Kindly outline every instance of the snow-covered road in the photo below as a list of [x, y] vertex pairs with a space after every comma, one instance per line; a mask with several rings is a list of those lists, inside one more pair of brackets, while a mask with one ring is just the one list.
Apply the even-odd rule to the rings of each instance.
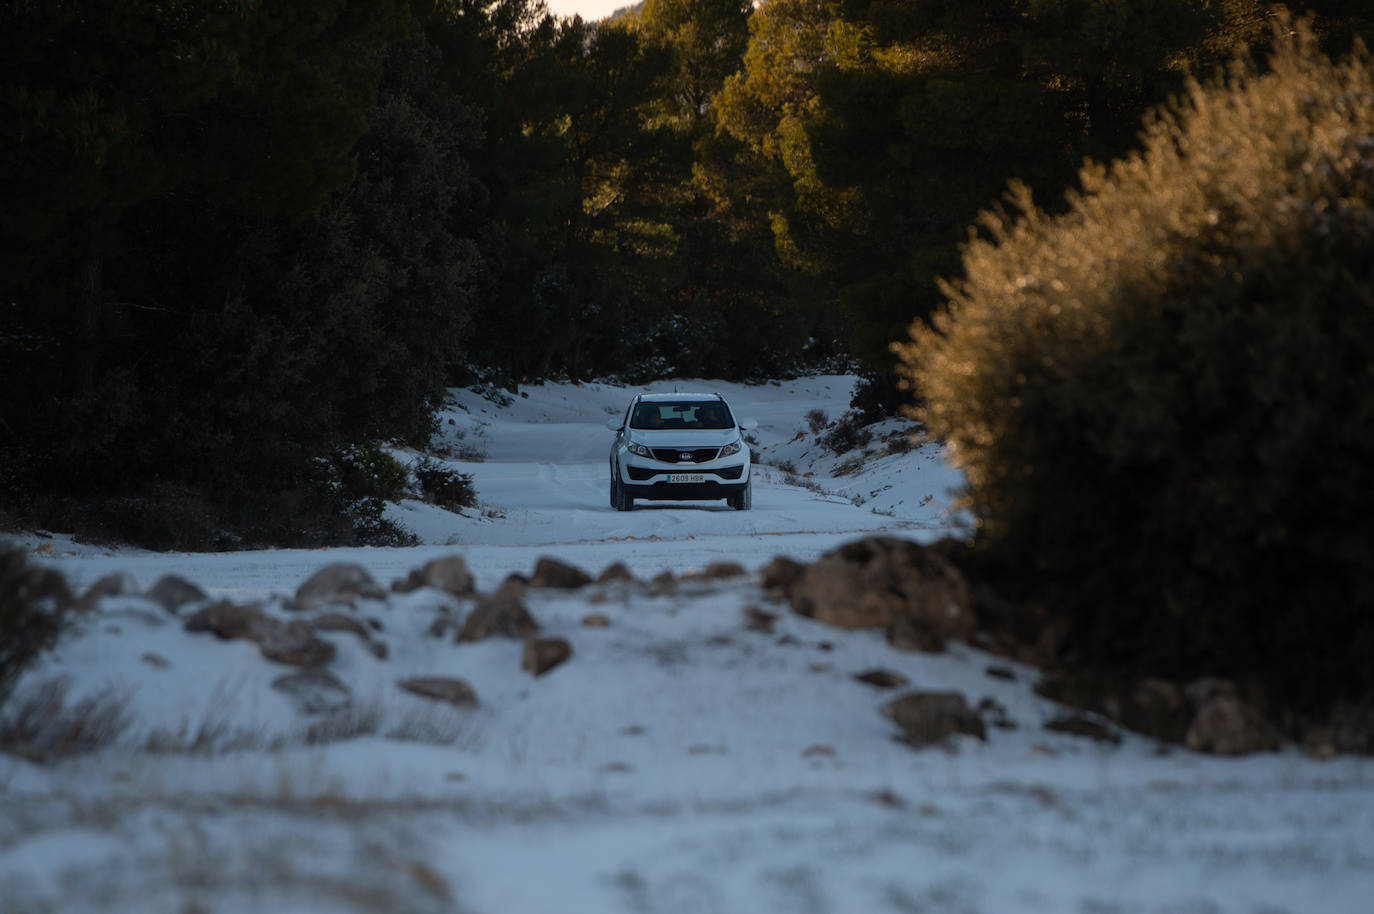
[[[0, 914], [257, 914], [764, 914], [1371, 914], [1374, 902], [1374, 763], [1358, 757], [1309, 758], [1298, 748], [1240, 759], [1208, 758], [1126, 734], [1114, 745], [1045, 729], [1062, 710], [1033, 691], [1037, 671], [958, 643], [940, 655], [896, 650], [878, 632], [831, 629], [770, 600], [755, 576], [681, 581], [671, 590], [619, 583], [526, 595], [543, 634], [568, 640], [572, 658], [538, 679], [521, 669], [522, 643], [503, 638], [456, 644], [451, 631], [474, 603], [427, 588], [337, 609], [371, 625], [367, 637], [315, 624], [338, 653], [322, 672], [305, 673], [265, 659], [254, 644], [193, 631], [139, 596], [107, 598], [22, 679], [5, 715], [59, 682], [67, 697], [36, 716], [50, 729], [71, 717], [112, 727], [110, 746], [40, 762], [0, 752]], [[62, 535], [17, 536], [32, 558], [61, 570], [78, 589], [109, 572], [130, 572], [142, 589], [172, 572], [234, 601], [260, 601], [277, 620], [309, 618], [277, 601], [327, 562], [356, 561], [385, 586], [436, 555], [462, 554], [485, 591], [550, 554], [593, 572], [623, 561], [641, 581], [732, 560], [753, 571], [778, 553], [804, 560], [870, 532], [930, 540], [957, 529], [946, 508], [957, 480], [933, 446], [908, 449], [900, 421], [878, 428], [865, 457], [826, 453], [811, 426], [844, 413], [852, 378], [813, 378], [755, 387], [709, 383], [760, 424], [754, 510], [740, 513], [715, 504], [645, 506], [620, 514], [608, 507], [605, 417], [623, 409], [635, 390], [606, 384], [532, 386], [505, 404], [457, 390], [441, 421], [451, 465], [473, 475], [482, 505], [459, 516], [409, 501], [392, 510], [425, 544], [405, 549], [271, 550], [211, 555], [160, 554], [79, 544]], [[995, 715], [987, 735], [915, 752], [879, 710], [894, 694], [855, 677], [874, 669], [902, 679], [905, 688], [956, 692]], [[478, 707], [453, 708], [397, 688], [404, 677], [461, 677], [478, 695]], [[283, 687], [305, 675], [305, 693]]]
[[[55, 537], [45, 558], [61, 569], [75, 586], [84, 587], [111, 571], [128, 571], [146, 587], [162, 574], [174, 573], [195, 581], [217, 598], [256, 599], [290, 590], [319, 567], [332, 561], [358, 561], [380, 580], [396, 579], [433, 556], [460, 552], [476, 572], [480, 587], [492, 588], [510, 573], [527, 573], [540, 555], [555, 555], [594, 572], [617, 560], [645, 579], [667, 568], [679, 572], [726, 559], [754, 570], [779, 553], [806, 560], [856, 537], [885, 531], [926, 541], [956, 530], [947, 510], [958, 476], [943, 463], [935, 446], [898, 454], [883, 454], [892, 441], [874, 440], [863, 471], [839, 477], [832, 474], [840, 458], [819, 445], [806, 417], [817, 410], [834, 422], [847, 411], [854, 377], [823, 376], [765, 385], [745, 385], [714, 381], [681, 381], [638, 389], [603, 383], [532, 386], [498, 402], [468, 390], [455, 390], [440, 417], [440, 442], [451, 454], [446, 464], [473, 477], [481, 508], [456, 515], [411, 499], [391, 508], [388, 516], [419, 536], [424, 546], [397, 549], [274, 550], [217, 554], [170, 554], [100, 549]], [[634, 512], [614, 512], [608, 502], [608, 417], [622, 414], [634, 393], [674, 388], [721, 391], [739, 416], [758, 420], [753, 511], [737, 512], [718, 502], [639, 502]], [[912, 426], [892, 419], [880, 429], [895, 440]], [[44, 543], [30, 536], [23, 541], [34, 548]], [[396, 451], [404, 461], [419, 455]]]

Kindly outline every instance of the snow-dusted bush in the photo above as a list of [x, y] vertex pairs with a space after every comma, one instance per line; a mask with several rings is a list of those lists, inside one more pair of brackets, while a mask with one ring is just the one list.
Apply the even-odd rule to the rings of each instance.
[[415, 462], [411, 468], [422, 498], [426, 502], [452, 510], [475, 507], [477, 498], [471, 475], [458, 472], [431, 458], [425, 457]]
[[1291, 703], [1374, 687], [1374, 578], [1368, 570], [1374, 551], [1374, 68], [1362, 47], [1340, 64], [1323, 57], [1307, 25], [1283, 20], [1265, 68], [1242, 62], [1211, 85], [1190, 85], [1184, 97], [1146, 124], [1141, 152], [1107, 166], [1087, 166], [1063, 216], [1037, 211], [1023, 187], [1011, 194], [1020, 216], [988, 215], [989, 239], [970, 241], [964, 255], [965, 279], [947, 286], [948, 308], [898, 349], [906, 376], [925, 400], [919, 416], [948, 446], [967, 479], [981, 544], [1036, 587], [1051, 609], [1070, 618], [1069, 656], [1127, 669], [1177, 674], [1221, 672], [1267, 682]]

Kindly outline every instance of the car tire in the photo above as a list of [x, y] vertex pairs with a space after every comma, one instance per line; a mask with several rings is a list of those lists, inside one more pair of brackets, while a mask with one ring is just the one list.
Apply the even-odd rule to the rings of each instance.
[[735, 495], [730, 496], [727, 500], [728, 505], [738, 511], [750, 510], [752, 506], [752, 480], [750, 480], [742, 491]]
[[628, 511], [633, 510], [634, 500], [616, 474], [611, 478], [611, 506], [617, 511]]

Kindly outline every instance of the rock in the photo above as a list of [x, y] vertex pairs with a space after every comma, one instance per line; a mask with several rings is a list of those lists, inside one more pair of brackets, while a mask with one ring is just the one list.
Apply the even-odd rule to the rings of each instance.
[[1044, 724], [1045, 730], [1086, 737], [1100, 742], [1115, 744], [1121, 743], [1121, 737], [1105, 723], [1084, 715], [1075, 713], [1054, 718]]
[[745, 618], [745, 624], [747, 629], [767, 634], [772, 634], [774, 625], [779, 615], [753, 606], [744, 608], [742, 612]]
[[295, 609], [307, 610], [333, 604], [343, 604], [354, 605], [359, 598], [383, 600], [387, 594], [363, 567], [356, 563], [330, 563], [321, 568], [300, 585], [295, 596]]
[[906, 685], [908, 681], [903, 675], [881, 669], [873, 669], [855, 675], [853, 679], [883, 689], [897, 688]]
[[345, 708], [351, 704], [352, 696], [347, 686], [329, 672], [319, 669], [308, 669], [284, 674], [273, 680], [271, 687], [284, 693], [301, 713], [310, 715], [331, 713]]
[[477, 604], [464, 623], [458, 640], [462, 642], [476, 641], [495, 636], [518, 638], [528, 637], [538, 630], [538, 624], [529, 613], [522, 599], [523, 585], [517, 580], [510, 579], [494, 594], [479, 598]]
[[899, 650], [938, 653], [944, 650], [945, 642], [930, 625], [923, 620], [907, 615], [900, 615], [888, 625], [885, 633], [888, 643]]
[[572, 648], [569, 642], [560, 638], [531, 638], [525, 642], [521, 668], [537, 677], [542, 675], [570, 658], [572, 654]]
[[528, 586], [534, 588], [579, 589], [591, 583], [591, 577], [579, 568], [559, 560], [548, 557], [540, 557], [537, 562]]
[[315, 629], [321, 631], [344, 631], [353, 633], [366, 641], [371, 641], [371, 632], [363, 623], [355, 618], [339, 612], [331, 612], [315, 617], [311, 622]]
[[1185, 737], [1185, 745], [1193, 751], [1226, 756], [1275, 751], [1281, 747], [1281, 741], [1276, 731], [1263, 719], [1258, 710], [1240, 698], [1232, 682], [1216, 679], [1202, 679], [1188, 685], [1184, 692], [1197, 709]]
[[719, 580], [743, 576], [747, 573], [743, 566], [735, 562], [725, 561], [716, 561], [707, 564], [705, 567], [686, 576], [698, 580]]
[[241, 638], [252, 639], [253, 627], [264, 618], [260, 609], [256, 606], [235, 604], [229, 601], [217, 601], [188, 616], [184, 624], [185, 630], [189, 632], [210, 632], [222, 639], [228, 640]]
[[431, 560], [418, 569], [412, 570], [404, 580], [393, 582], [391, 590], [400, 593], [408, 593], [423, 587], [433, 587], [458, 596], [471, 596], [475, 591], [474, 579], [463, 558], [457, 555], [452, 555]]
[[938, 551], [892, 537], [873, 537], [842, 546], [804, 569], [790, 588], [789, 601], [795, 612], [841, 628], [888, 628], [898, 640], [928, 649], [951, 639], [969, 640], [977, 630], [966, 583], [957, 568]]
[[441, 614], [436, 616], [431, 623], [427, 630], [427, 634], [431, 637], [438, 638], [443, 638], [448, 637], [452, 632], [456, 635], [458, 628], [455, 620], [450, 617]]
[[650, 596], [671, 595], [677, 593], [677, 580], [671, 570], [666, 569], [650, 580], [648, 591]]
[[290, 665], [307, 667], [320, 666], [333, 660], [335, 656], [334, 645], [315, 636], [309, 624], [299, 620], [287, 622], [263, 616], [261, 623], [255, 627], [253, 639], [257, 642], [264, 657], [269, 660]]
[[903, 730], [903, 739], [913, 747], [920, 748], [939, 742], [954, 734], [964, 734], [986, 739], [983, 721], [968, 705], [963, 695], [956, 692], [909, 692], [882, 706], [881, 713], [893, 720]]
[[609, 617], [601, 613], [592, 613], [586, 615], [582, 618], [581, 623], [584, 627], [601, 628], [609, 627], [611, 624]]
[[777, 556], [761, 569], [761, 584], [765, 591], [775, 598], [789, 598], [793, 584], [801, 577], [807, 566], [802, 563], [783, 556]]
[[182, 606], [208, 599], [207, 594], [192, 582], [175, 575], [165, 575], [159, 579], [147, 593], [147, 598], [161, 606], [170, 613], [177, 614]]
[[459, 707], [475, 707], [478, 703], [477, 696], [469, 684], [460, 679], [441, 677], [419, 677], [399, 681], [398, 686], [404, 690], [423, 697], [446, 702]]
[[114, 572], [101, 577], [90, 586], [75, 604], [73, 608], [79, 612], [88, 612], [93, 610], [98, 602], [105, 597], [115, 596], [138, 595], [137, 583], [131, 574], [124, 572]]
[[171, 666], [170, 661], [160, 655], [150, 652], [148, 652], [141, 655], [140, 660], [150, 666], [160, 669], [165, 669]]
[[597, 579], [597, 583], [608, 583], [614, 581], [634, 582], [635, 578], [626, 565], [621, 562], [615, 562], [605, 568], [600, 574]]
[[265, 658], [277, 662], [299, 666], [315, 666], [330, 662], [335, 656], [334, 646], [316, 637], [310, 625], [300, 620], [287, 622], [264, 615], [258, 607], [237, 605], [227, 601], [220, 601], [204, 608], [188, 618], [185, 624], [186, 631], [197, 632], [209, 631], [222, 639], [246, 639], [256, 643]]
[[818, 757], [833, 757], [837, 755], [835, 748], [828, 744], [814, 744], [803, 751], [802, 755], [807, 758]]

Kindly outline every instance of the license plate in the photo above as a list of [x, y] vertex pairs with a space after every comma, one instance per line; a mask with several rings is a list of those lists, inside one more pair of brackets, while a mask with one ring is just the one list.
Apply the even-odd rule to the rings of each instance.
[[671, 483], [705, 483], [705, 474], [669, 474], [668, 481]]

